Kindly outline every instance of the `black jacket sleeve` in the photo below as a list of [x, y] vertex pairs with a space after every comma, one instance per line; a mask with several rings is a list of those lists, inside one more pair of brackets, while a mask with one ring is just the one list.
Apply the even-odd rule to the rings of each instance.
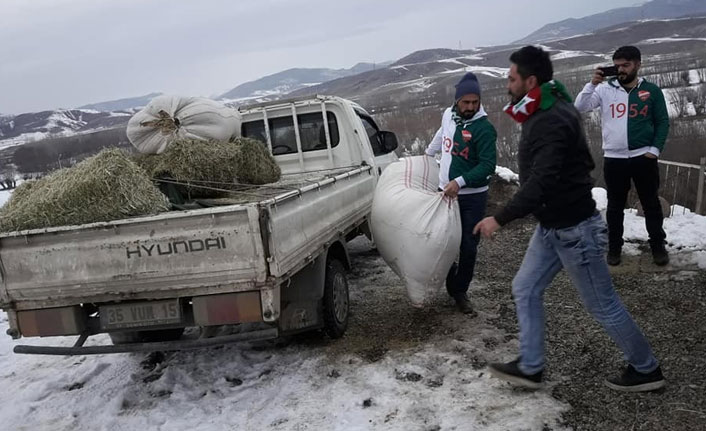
[[570, 122], [564, 119], [548, 115], [537, 120], [528, 138], [528, 146], [530, 161], [530, 172], [527, 178], [520, 186], [519, 190], [510, 201], [495, 217], [496, 221], [502, 226], [513, 220], [524, 217], [537, 210], [547, 201], [548, 194], [557, 189], [565, 153], [574, 134]]

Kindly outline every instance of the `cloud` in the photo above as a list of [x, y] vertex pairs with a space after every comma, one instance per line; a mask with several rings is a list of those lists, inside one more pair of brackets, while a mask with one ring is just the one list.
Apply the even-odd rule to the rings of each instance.
[[440, 47], [457, 48], [460, 41], [464, 48], [507, 42], [525, 35], [544, 24], [575, 14], [579, 16], [604, 10], [622, 1], [596, 0], [589, 4], [568, 4], [560, 0], [528, 1], [497, 0], [493, 2], [454, 0], [439, 3], [426, 0], [359, 0], [355, 2], [338, 2], [314, 0], [3, 0], [0, 10], [0, 55], [0, 112], [18, 112], [76, 106], [87, 103], [160, 91], [187, 94], [211, 95], [248, 81], [292, 67], [349, 67], [358, 62], [394, 60], [419, 49]]

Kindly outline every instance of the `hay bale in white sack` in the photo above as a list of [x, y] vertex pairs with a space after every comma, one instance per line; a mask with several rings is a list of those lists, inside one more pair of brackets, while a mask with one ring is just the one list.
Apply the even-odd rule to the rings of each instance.
[[408, 157], [388, 166], [380, 178], [375, 191], [371, 217], [371, 226], [373, 238], [382, 257], [388, 264], [405, 282], [408, 296], [413, 306], [422, 307], [427, 301], [435, 296], [444, 285], [446, 276], [459, 251], [461, 238], [461, 226], [460, 213], [457, 201], [444, 200], [438, 189], [439, 168], [435, 160], [427, 156]]
[[239, 135], [241, 123], [241, 117], [239, 112], [220, 103], [209, 99], [197, 97], [184, 97], [169, 95], [163, 95], [155, 98], [143, 109], [135, 114], [129, 121], [127, 127], [127, 135], [130, 141], [140, 153], [157, 154], [162, 153], [170, 143], [180, 140], [204, 140], [227, 141], [234, 136]]

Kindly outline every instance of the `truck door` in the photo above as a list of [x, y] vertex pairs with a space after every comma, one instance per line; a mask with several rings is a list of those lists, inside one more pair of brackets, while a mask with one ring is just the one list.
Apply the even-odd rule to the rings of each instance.
[[375, 122], [370, 116], [357, 112], [364, 126], [374, 154], [376, 163], [380, 173], [390, 164], [399, 160], [399, 159], [395, 152], [396, 144], [396, 137], [393, 145], [389, 137], [387, 142], [385, 142], [385, 137], [391, 135], [395, 136], [390, 132], [381, 131]]

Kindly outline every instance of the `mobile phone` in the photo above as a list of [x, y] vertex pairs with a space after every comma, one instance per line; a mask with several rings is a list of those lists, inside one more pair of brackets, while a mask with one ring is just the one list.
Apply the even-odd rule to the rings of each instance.
[[602, 71], [604, 76], [605, 77], [614, 76], [618, 75], [618, 70], [617, 66], [607, 66], [603, 67], [598, 67], [598, 69]]

